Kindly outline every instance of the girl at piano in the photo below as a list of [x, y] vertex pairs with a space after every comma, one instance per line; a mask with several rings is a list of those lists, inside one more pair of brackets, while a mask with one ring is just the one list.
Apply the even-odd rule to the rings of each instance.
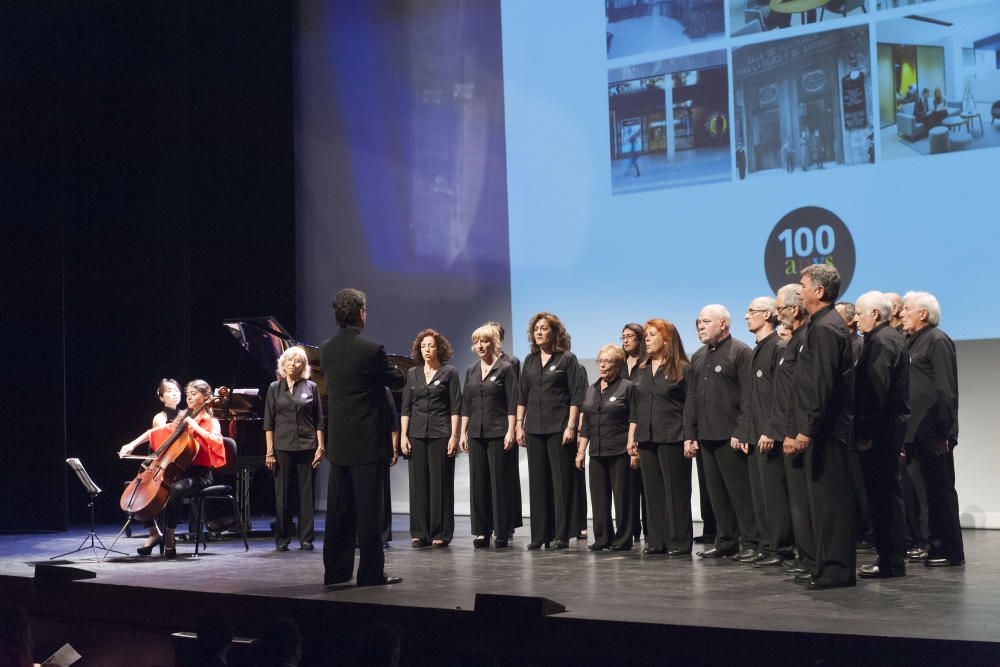
[[[125, 457], [133, 454], [138, 446], [148, 442], [153, 429], [161, 428], [176, 418], [181, 397], [181, 388], [179, 382], [170, 378], [162, 378], [157, 387], [157, 395], [164, 408], [152, 418], [152, 427], [119, 449], [119, 457]], [[136, 551], [141, 555], [149, 555], [154, 547], [158, 545], [162, 539], [162, 534], [155, 521], [150, 521], [143, 524], [149, 530], [149, 536], [145, 544]]]

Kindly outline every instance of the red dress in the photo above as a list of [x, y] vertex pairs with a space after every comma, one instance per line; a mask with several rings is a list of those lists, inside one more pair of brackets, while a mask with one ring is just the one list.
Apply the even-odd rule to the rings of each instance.
[[[195, 419], [199, 426], [211, 434], [211, 438], [205, 438], [199, 433], [192, 433], [193, 437], [199, 446], [198, 452], [190, 465], [211, 468], [222, 468], [226, 462], [225, 449], [219, 421], [204, 411]], [[152, 430], [150, 436], [150, 444], [155, 452], [174, 432], [173, 423]]]

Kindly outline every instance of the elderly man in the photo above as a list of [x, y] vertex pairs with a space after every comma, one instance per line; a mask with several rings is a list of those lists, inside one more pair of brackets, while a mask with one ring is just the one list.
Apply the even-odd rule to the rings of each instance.
[[778, 320], [774, 297], [763, 296], [752, 300], [745, 314], [748, 330], [757, 338], [751, 361], [751, 403], [749, 441], [750, 446], [749, 463], [750, 485], [760, 538], [760, 558], [753, 563], [759, 567], [778, 566], [794, 557], [794, 549], [782, 450], [785, 433], [775, 422], [775, 380], [786, 343], [774, 331]]
[[[802, 303], [801, 285], [794, 283], [783, 286], [777, 293], [775, 306], [780, 322], [791, 331], [791, 337], [782, 351], [775, 377], [775, 394], [773, 422], [781, 438], [782, 447], [786, 438], [794, 438], [797, 434], [791, 423], [791, 409], [792, 403], [791, 386], [798, 355], [803, 346], [804, 336], [809, 319], [809, 315]], [[815, 545], [806, 484], [806, 471], [802, 457], [782, 456], [788, 495], [788, 504], [796, 556], [795, 561], [784, 561], [788, 574], [810, 573], [815, 565]]]
[[864, 347], [861, 358], [856, 368], [855, 427], [856, 442], [863, 469], [878, 560], [874, 564], [860, 566], [858, 573], [862, 578], [890, 578], [904, 575], [906, 552], [902, 492], [899, 459], [903, 444], [908, 416], [909, 359], [904, 336], [891, 326], [892, 304], [883, 293], [873, 291], [861, 295], [856, 302], [858, 327], [864, 335]]
[[827, 264], [814, 264], [803, 269], [800, 280], [803, 304], [811, 317], [798, 358], [792, 382], [792, 405], [791, 422], [795, 437], [787, 437], [784, 442], [785, 456], [802, 456], [805, 468], [810, 511], [816, 543], [816, 562], [811, 573], [798, 574], [795, 581], [813, 589], [852, 586], [856, 583], [855, 514], [852, 499], [855, 495], [850, 472], [849, 449], [851, 437], [854, 386], [853, 359], [847, 326], [833, 307], [841, 286], [839, 271]]
[[864, 339], [858, 333], [857, 314], [855, 304], [846, 301], [835, 303], [835, 308], [844, 320], [847, 325], [851, 335], [852, 352], [855, 365], [858, 363], [864, 344]]
[[702, 309], [697, 322], [698, 337], [704, 345], [691, 357], [690, 385], [687, 392], [684, 411], [685, 455], [691, 458], [700, 452], [708, 490], [716, 520], [717, 533], [714, 547], [696, 554], [703, 558], [713, 559], [731, 556], [737, 560], [750, 561], [757, 558], [759, 542], [747, 467], [749, 399], [749, 383], [751, 352], [748, 346], [730, 336], [731, 315], [722, 305], [709, 305]]
[[901, 316], [904, 329], [909, 335], [907, 343], [910, 358], [909, 391], [911, 413], [905, 437], [907, 455], [911, 457], [926, 485], [929, 533], [929, 548], [925, 565], [934, 567], [964, 565], [964, 548], [959, 519], [959, 510], [955, 481], [953, 449], [957, 445], [958, 423], [958, 398], [957, 361], [954, 343], [938, 326], [941, 318], [940, 306], [934, 296], [925, 292], [910, 292], [905, 295]]
[[889, 325], [903, 333], [901, 317], [901, 313], [903, 306], [903, 302], [902, 298], [898, 293], [890, 292], [885, 292], [884, 296], [890, 303], [892, 308], [892, 312]]

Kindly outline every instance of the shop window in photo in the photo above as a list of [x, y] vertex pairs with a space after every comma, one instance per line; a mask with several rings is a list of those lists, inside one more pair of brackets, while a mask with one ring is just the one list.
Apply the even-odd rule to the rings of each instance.
[[642, 54], [706, 41], [724, 36], [724, 0], [605, 0], [607, 58], [612, 59]]

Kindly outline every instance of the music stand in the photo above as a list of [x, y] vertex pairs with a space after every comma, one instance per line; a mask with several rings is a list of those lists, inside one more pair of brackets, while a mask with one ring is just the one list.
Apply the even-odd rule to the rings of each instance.
[[[95, 558], [98, 558], [96, 543], [106, 552], [105, 557], [113, 550], [106, 547], [96, 534], [95, 509], [95, 501], [101, 490], [88, 474], [80, 460], [76, 458], [70, 458], [65, 461], [75, 473], [89, 496], [88, 508], [90, 508], [91, 522], [89, 535], [85, 538], [78, 549], [56, 556], [51, 557], [50, 560], [58, 559], [85, 550], [89, 548], [93, 550]], [[125, 552], [113, 551], [127, 557]], [[89, 547], [87, 544], [89, 539]]]

